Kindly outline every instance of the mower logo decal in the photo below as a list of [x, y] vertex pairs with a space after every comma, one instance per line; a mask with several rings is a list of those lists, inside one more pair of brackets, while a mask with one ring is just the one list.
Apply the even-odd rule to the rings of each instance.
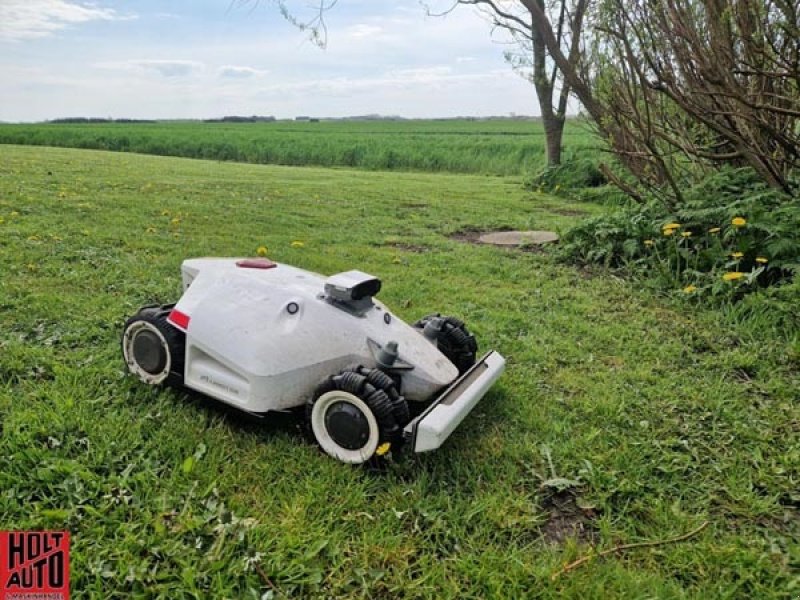
[[208, 375], [203, 375], [199, 377], [201, 381], [208, 384], [218, 388], [225, 392], [231, 393], [235, 395], [240, 395], [240, 391], [236, 388], [230, 386], [224, 383], [217, 381], [213, 379]]
[[0, 536], [0, 600], [69, 600], [69, 533], [65, 531], [1, 531]]

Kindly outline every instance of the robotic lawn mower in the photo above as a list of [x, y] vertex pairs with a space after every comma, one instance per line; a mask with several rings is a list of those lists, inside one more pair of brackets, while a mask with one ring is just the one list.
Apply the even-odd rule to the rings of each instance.
[[[257, 416], [304, 406], [308, 425], [320, 447], [333, 457], [347, 463], [359, 464], [403, 446], [419, 453], [439, 448], [502, 373], [506, 360], [493, 350], [476, 361], [477, 342], [458, 318], [429, 315], [410, 327], [374, 298], [381, 288], [381, 280], [357, 270], [326, 277], [267, 259], [203, 258], [185, 260], [182, 266], [183, 294], [177, 304], [144, 307], [126, 322], [122, 340], [123, 357], [130, 372], [149, 385], [170, 384], [189, 388]], [[423, 409], [410, 411], [409, 407], [415, 403]]]

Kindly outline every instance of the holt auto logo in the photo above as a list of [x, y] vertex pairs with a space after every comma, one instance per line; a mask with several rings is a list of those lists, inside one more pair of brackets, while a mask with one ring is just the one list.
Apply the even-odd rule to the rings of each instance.
[[69, 533], [64, 531], [35, 531], [31, 532], [9, 531], [0, 531], [0, 600], [69, 600]]

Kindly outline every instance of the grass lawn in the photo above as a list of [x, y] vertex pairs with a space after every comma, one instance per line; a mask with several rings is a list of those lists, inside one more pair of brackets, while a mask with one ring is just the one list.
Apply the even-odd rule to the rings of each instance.
[[[529, 175], [544, 167], [544, 134], [540, 120], [495, 119], [486, 121], [463, 120], [343, 121], [319, 122], [224, 123], [184, 122], [131, 123], [79, 123], [0, 124], [0, 144], [23, 144], [121, 151], [181, 157], [281, 165], [355, 167], [373, 170], [448, 172], [500, 175]], [[565, 157], [598, 155], [598, 143], [591, 133], [589, 125], [577, 119], [568, 119], [564, 133]]]
[[[586, 273], [557, 263], [549, 253], [526, 253], [464, 243], [451, 235], [470, 228], [561, 229], [603, 208], [523, 191], [518, 179], [247, 165], [74, 150], [0, 145], [0, 529], [68, 528], [72, 534], [73, 596], [191, 598], [329, 597], [334, 598], [797, 598], [800, 593], [800, 412], [797, 405], [800, 347], [794, 342], [743, 332], [704, 310], [649, 298], [634, 284], [602, 272]], [[394, 462], [378, 474], [336, 463], [306, 440], [291, 417], [256, 424], [182, 391], [148, 389], [124, 374], [119, 348], [121, 325], [143, 303], [174, 300], [179, 293], [181, 259], [205, 255], [251, 255], [264, 244], [271, 258], [328, 274], [357, 267], [383, 278], [382, 300], [409, 322], [434, 310], [464, 317], [484, 348], [495, 347], [509, 359], [505, 376], [439, 452]], [[707, 523], [704, 530], [680, 542], [631, 549], [594, 560], [553, 579], [566, 562], [621, 544], [670, 539]]]

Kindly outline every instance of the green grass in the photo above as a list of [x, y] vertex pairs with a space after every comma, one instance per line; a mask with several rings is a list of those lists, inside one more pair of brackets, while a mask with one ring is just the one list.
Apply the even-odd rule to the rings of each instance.
[[[628, 281], [558, 265], [549, 253], [525, 253], [463, 243], [449, 236], [465, 228], [563, 228], [603, 208], [523, 191], [519, 179], [243, 165], [74, 150], [0, 146], [0, 524], [4, 528], [68, 528], [72, 533], [74, 597], [255, 598], [272, 589], [277, 597], [386, 598], [796, 598], [800, 590], [799, 344], [726, 323], [714, 313], [649, 298]], [[291, 417], [255, 424], [178, 390], [149, 390], [124, 374], [118, 343], [122, 324], [141, 304], [177, 298], [182, 258], [206, 255], [252, 255], [260, 244], [268, 246], [270, 257], [327, 274], [356, 267], [383, 278], [382, 299], [407, 321], [436, 310], [464, 317], [485, 348], [496, 347], [509, 359], [507, 373], [439, 452], [395, 462], [383, 473], [370, 473], [333, 462], [302, 437]], [[550, 575], [575, 558], [620, 544], [665, 539], [688, 532], [708, 520], [708, 528], [686, 541], [614, 554], [591, 562], [552, 581]]]
[[[363, 169], [470, 173], [500, 175], [517, 175], [531, 172], [544, 166], [544, 136], [539, 121], [498, 120], [488, 121], [421, 121], [384, 122], [282, 122], [247, 124], [212, 123], [135, 123], [0, 125], [0, 143], [72, 147], [267, 164], [359, 167]], [[569, 121], [563, 143], [574, 152], [592, 153], [597, 144], [584, 123]]]

